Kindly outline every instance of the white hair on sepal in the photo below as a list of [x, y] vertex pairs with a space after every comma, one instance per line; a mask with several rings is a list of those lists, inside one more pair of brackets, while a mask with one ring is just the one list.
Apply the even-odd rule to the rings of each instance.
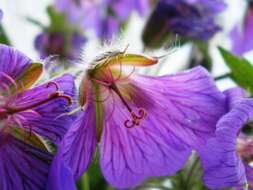
[[[105, 40], [102, 42], [99, 40], [93, 40], [85, 45], [81, 54], [80, 55], [81, 60], [82, 64], [85, 68], [83, 69], [88, 69], [94, 60], [95, 60], [99, 57], [108, 52], [124, 52], [125, 48], [129, 46], [130, 47], [126, 49], [128, 53], [130, 49], [131, 51], [131, 43], [127, 42], [125, 42], [124, 37], [123, 35], [117, 35], [119, 36], [115, 36], [110, 40]], [[137, 53], [137, 54], [142, 52], [134, 52]]]
[[168, 43], [164, 44], [161, 48], [152, 50], [148, 49], [144, 49], [144, 53], [149, 56], [155, 58], [159, 59], [159, 63], [150, 67], [146, 67], [141, 69], [141, 73], [155, 76], [160, 75], [160, 73], [164, 68], [168, 66], [168, 59], [170, 59], [172, 54], [172, 56], [177, 53], [181, 46], [180, 38], [177, 33]]
[[166, 58], [171, 55], [178, 51], [181, 47], [180, 36], [179, 38], [178, 34], [175, 34], [175, 37], [168, 42], [169, 43], [164, 44], [161, 48], [152, 50], [144, 48], [144, 52], [145, 54], [155, 58], [160, 59]]

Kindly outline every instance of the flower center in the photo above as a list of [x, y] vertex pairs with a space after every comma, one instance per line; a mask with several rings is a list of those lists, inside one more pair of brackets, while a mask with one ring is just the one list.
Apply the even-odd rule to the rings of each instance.
[[[59, 90], [59, 85], [55, 82], [49, 82], [46, 87], [48, 88], [50, 85], [54, 85], [56, 87], [56, 91], [52, 93], [47, 97], [46, 98], [39, 101], [37, 101], [29, 105], [21, 107], [15, 107], [9, 106], [7, 105], [2, 108], [4, 110], [5, 108], [5, 111], [2, 112], [2, 115], [4, 118], [5, 114], [10, 115], [20, 112], [33, 109], [34, 108], [49, 102], [56, 99], [61, 98], [66, 99], [68, 103], [68, 105], [71, 105], [72, 103], [72, 98], [70, 96], [63, 94], [65, 93]], [[1, 109], [0, 111], [0, 119], [1, 117]]]
[[[0, 129], [6, 126], [11, 125], [12, 125], [10, 118], [13, 115], [17, 113], [25, 111], [30, 112], [36, 113], [36, 111], [31, 110], [36, 107], [44, 104], [50, 101], [60, 98], [66, 99], [68, 101], [68, 105], [72, 105], [72, 100], [70, 96], [66, 95], [61, 91], [59, 89], [59, 85], [55, 82], [49, 82], [46, 87], [47, 88], [53, 84], [56, 88], [55, 92], [52, 93], [48, 96], [44, 98], [39, 101], [36, 101], [29, 104], [21, 104], [25, 106], [17, 106], [9, 105], [12, 101], [18, 94], [19, 89], [18, 86], [23, 86], [21, 85], [17, 85], [14, 79], [7, 74], [3, 72], [0, 72], [0, 121], [4, 121], [4, 120], [8, 123], [3, 124], [0, 128]], [[18, 115], [13, 121], [18, 125], [21, 125], [20, 119]]]
[[129, 112], [131, 117], [131, 119], [127, 119], [124, 123], [124, 126], [128, 128], [133, 128], [131, 127], [137, 126], [139, 125], [141, 120], [145, 118], [147, 114], [144, 108], [139, 108], [138, 113], [138, 114], [135, 113], [128, 104], [122, 95], [115, 83], [111, 83], [109, 87], [111, 89], [118, 95], [122, 102], [125, 106]]
[[140, 124], [140, 121], [144, 119], [147, 115], [147, 113], [145, 109], [143, 108], [138, 108], [138, 113], [135, 113], [131, 107], [129, 105], [122, 94], [121, 93], [119, 89], [115, 83], [115, 82], [106, 82], [95, 79], [92, 79], [93, 81], [110, 89], [111, 90], [113, 90], [118, 96], [123, 104], [127, 109], [130, 114], [130, 119], [125, 120], [124, 125], [126, 128], [130, 128], [141, 125]]

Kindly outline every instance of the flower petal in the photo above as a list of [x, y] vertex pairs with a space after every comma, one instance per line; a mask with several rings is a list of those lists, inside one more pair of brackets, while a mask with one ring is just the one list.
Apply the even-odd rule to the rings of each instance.
[[57, 154], [54, 158], [53, 162], [51, 166], [51, 170], [50, 170], [48, 179], [47, 183], [47, 187], [46, 190], [76, 190], [75, 179], [74, 181], [73, 175], [71, 170], [65, 163], [60, 161], [59, 158], [59, 154]]
[[[208, 72], [203, 67], [197, 67], [186, 72], [183, 72], [176, 75], [171, 75], [159, 77], [150, 77], [138, 76], [134, 78], [132, 85], [134, 85], [132, 94], [135, 104], [145, 108], [147, 111], [152, 110], [152, 114], [160, 110], [159, 117], [166, 119], [166, 123], [164, 124], [163, 128], [171, 132], [183, 142], [197, 149], [201, 145], [209, 138], [213, 136], [216, 128], [216, 123], [220, 117], [220, 116], [224, 114], [226, 110], [226, 99], [223, 93], [218, 90], [214, 82]], [[136, 92], [140, 93], [136, 96]]]
[[[14, 80], [22, 75], [22, 74], [32, 62], [32, 60], [26, 56], [24, 54], [13, 48], [5, 45], [0, 44], [0, 72], [3, 72], [8, 75]], [[0, 80], [2, 79], [1, 77]]]
[[[124, 122], [129, 116], [129, 112], [123, 108], [122, 104], [118, 97], [114, 94], [115, 97], [107, 100], [105, 106], [106, 119], [104, 122], [105, 125], [103, 131], [100, 149], [100, 164], [104, 175], [107, 180], [112, 186], [120, 189], [133, 187], [139, 184], [149, 177], [154, 176], [170, 175], [182, 168], [191, 153], [191, 149], [186, 145], [185, 145], [172, 133], [161, 128], [160, 125], [164, 125], [164, 123], [160, 121], [159, 115], [154, 112], [152, 115], [148, 115], [146, 119], [139, 126], [129, 129], [124, 126]], [[113, 105], [117, 106], [111, 115]]]
[[[126, 93], [131, 97], [127, 102], [130, 107], [137, 113], [136, 107], [145, 109], [147, 116], [141, 120], [139, 125], [129, 129], [125, 127], [125, 122], [131, 115], [116, 93], [112, 93], [109, 99], [105, 101], [105, 125], [101, 142], [100, 161], [103, 173], [106, 178], [114, 187], [121, 188], [127, 188], [135, 186], [142, 182], [146, 178], [152, 176], [170, 175], [182, 168], [191, 151], [190, 146], [196, 148], [210, 137], [214, 135], [216, 121], [225, 110], [225, 97], [222, 93], [218, 91], [207, 72], [203, 68], [199, 67], [192, 70], [174, 76], [154, 77], [139, 76], [131, 77], [132, 81], [128, 86]], [[120, 90], [127, 89], [119, 85]]]
[[45, 189], [46, 185], [47, 177], [49, 169], [49, 165], [52, 159], [51, 155], [21, 141], [17, 139], [10, 135], [5, 135], [1, 134], [0, 137], [0, 172], [1, 174], [0, 189], [7, 190], [19, 189], [20, 190], [38, 190]]
[[200, 153], [200, 156], [204, 170], [204, 180], [206, 185], [211, 188], [219, 188], [232, 187], [243, 186], [246, 182], [245, 167], [241, 159], [237, 153], [236, 144], [237, 146], [237, 138], [241, 128], [252, 118], [253, 114], [253, 101], [250, 99], [244, 99], [237, 103], [230, 112], [225, 115], [221, 118], [217, 124], [216, 138], [211, 139], [208, 143], [202, 150]]
[[247, 92], [243, 89], [239, 87], [234, 87], [236, 88], [231, 88], [225, 91], [224, 90], [225, 97], [226, 95], [228, 110], [232, 109], [234, 105], [243, 98], [247, 97]]
[[61, 171], [63, 170], [68, 171], [66, 170], [71, 170], [74, 179], [77, 180], [83, 173], [87, 168], [93, 157], [96, 147], [97, 142], [96, 139], [96, 121], [95, 108], [92, 101], [88, 100], [88, 102], [84, 111], [80, 113], [75, 121], [64, 137], [58, 149], [57, 155], [54, 160], [52, 169], [54, 173], [51, 180], [55, 182], [60, 188], [63, 179], [58, 176], [61, 176]]
[[[74, 118], [74, 116], [67, 115], [72, 109], [72, 107], [68, 107], [68, 100], [61, 98], [57, 98], [41, 105], [36, 106], [30, 110], [25, 110], [14, 115], [14, 117], [18, 118], [21, 122], [24, 127], [37, 133], [42, 136], [47, 138], [56, 143], [59, 143], [63, 136], [66, 132]], [[53, 81], [58, 85], [59, 89], [53, 84], [48, 86], [49, 83], [41, 85], [30, 90], [28, 90], [18, 94], [11, 102], [11, 106], [17, 108], [28, 107], [42, 101], [58, 90], [63, 91], [65, 95], [72, 96], [75, 102], [75, 89], [73, 77], [67, 74], [61, 77], [57, 78]]]

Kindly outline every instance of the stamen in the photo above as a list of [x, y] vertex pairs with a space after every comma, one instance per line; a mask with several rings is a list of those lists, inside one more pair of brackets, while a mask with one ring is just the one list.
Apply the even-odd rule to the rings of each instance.
[[49, 95], [48, 98], [42, 100], [26, 107], [21, 107], [17, 108], [13, 107], [7, 107], [5, 108], [8, 114], [14, 114], [18, 112], [27, 111], [25, 110], [30, 110], [36, 107], [44, 104], [52, 100], [59, 98], [63, 98], [67, 100], [69, 106], [73, 104], [73, 102], [72, 98], [68, 95], [64, 94], [64, 92], [57, 90], [59, 89], [59, 85], [55, 82], [49, 82], [47, 85], [47, 87], [52, 84], [56, 86], [56, 91]]
[[60, 88], [57, 82], [53, 81], [51, 81], [47, 83], [46, 88], [48, 88], [53, 85], [54, 86], [56, 87], [56, 91], [59, 91]]
[[147, 114], [145, 110], [143, 109], [145, 108], [139, 108], [138, 113], [138, 115], [135, 113], [127, 103], [125, 99], [123, 97], [116, 85], [113, 82], [110, 87], [113, 91], [114, 90], [117, 95], [118, 95], [122, 102], [126, 107], [130, 113], [131, 115], [131, 120], [129, 120], [129, 119], [124, 122], [124, 126], [128, 128], [133, 128], [131, 127], [137, 126], [139, 125], [141, 120], [145, 118]]
[[138, 112], [138, 115], [137, 115], [133, 112], [131, 112], [131, 120], [129, 120], [129, 119], [124, 122], [124, 126], [127, 128], [131, 128], [135, 126], [138, 126], [139, 125], [141, 120], [145, 118], [147, 114], [145, 110], [142, 108], [140, 108]]
[[65, 95], [62, 91], [57, 91], [49, 95], [49, 101], [52, 99], [59, 98], [63, 98], [67, 100], [68, 102], [68, 106], [71, 106], [73, 104], [73, 100], [72, 99], [69, 95]]

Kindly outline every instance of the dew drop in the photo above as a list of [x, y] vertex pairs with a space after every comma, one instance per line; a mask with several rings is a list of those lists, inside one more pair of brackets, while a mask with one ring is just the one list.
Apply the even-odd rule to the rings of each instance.
[[192, 123], [192, 119], [188, 118], [186, 118], [187, 123]]

